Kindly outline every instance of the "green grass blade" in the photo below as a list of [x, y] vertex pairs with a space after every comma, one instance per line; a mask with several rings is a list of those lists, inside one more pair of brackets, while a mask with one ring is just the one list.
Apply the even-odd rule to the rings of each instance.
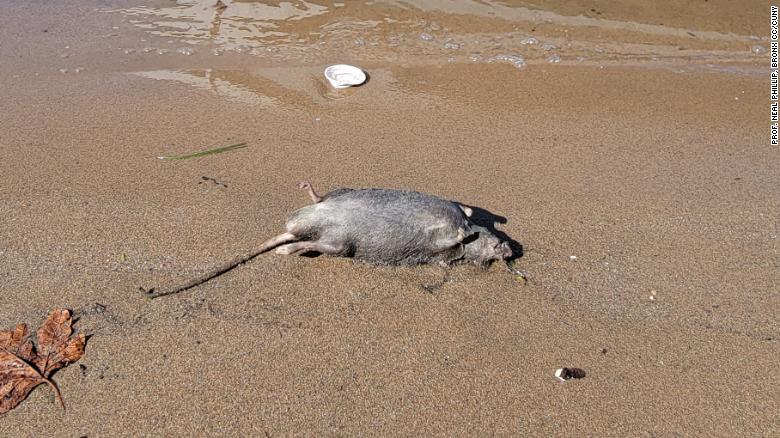
[[200, 157], [208, 155], [230, 151], [247, 147], [247, 143], [241, 143], [222, 147], [214, 148], [202, 151], [178, 155], [164, 156], [157, 157], [160, 159], [169, 160], [180, 160]]

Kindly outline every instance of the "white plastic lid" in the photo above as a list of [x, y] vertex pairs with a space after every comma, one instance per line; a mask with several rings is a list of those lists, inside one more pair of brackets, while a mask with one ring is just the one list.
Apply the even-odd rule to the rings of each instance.
[[354, 66], [342, 64], [328, 66], [323, 73], [333, 87], [339, 89], [362, 84], [366, 79], [366, 74], [359, 68]]

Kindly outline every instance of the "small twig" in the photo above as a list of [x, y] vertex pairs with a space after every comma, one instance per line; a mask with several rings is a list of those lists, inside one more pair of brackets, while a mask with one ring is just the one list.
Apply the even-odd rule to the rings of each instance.
[[227, 188], [228, 186], [214, 178], [206, 176], [201, 176], [202, 181], [201, 181], [197, 184], [201, 184], [206, 181], [210, 181], [217, 185]]

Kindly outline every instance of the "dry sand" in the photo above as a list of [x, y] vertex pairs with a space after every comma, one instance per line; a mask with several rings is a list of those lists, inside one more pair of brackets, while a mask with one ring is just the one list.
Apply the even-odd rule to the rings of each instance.
[[[73, 308], [80, 329], [92, 334], [82, 361], [55, 374], [69, 409], [61, 411], [44, 385], [0, 421], [0, 436], [138, 436], [181, 435], [306, 436], [405, 435], [771, 436], [779, 434], [777, 379], [780, 246], [778, 148], [769, 146], [768, 57], [750, 53], [753, 43], [767, 46], [768, 6], [732, 10], [734, 2], [711, 1], [679, 12], [672, 1], [645, 15], [630, 2], [597, 1], [598, 15], [580, 1], [536, 5], [548, 15], [530, 22], [521, 8], [510, 20], [491, 15], [489, 2], [455, 2], [466, 10], [451, 15], [432, 0], [417, 9], [391, 5], [332, 7], [324, 15], [278, 22], [281, 36], [274, 44], [240, 35], [240, 26], [214, 28], [213, 10], [199, 19], [213, 29], [194, 38], [170, 16], [154, 15], [175, 3], [155, 2], [140, 10], [135, 2], [80, 1], [67, 6], [41, 2], [0, 2], [0, 327], [39, 322], [55, 307]], [[485, 272], [469, 266], [454, 267], [451, 281], [431, 295], [420, 287], [441, 277], [440, 268], [374, 268], [344, 259], [265, 256], [187, 293], [149, 301], [138, 288], [176, 284], [250, 249], [282, 229], [285, 215], [309, 201], [293, 184], [304, 177], [321, 189], [373, 186], [416, 189], [478, 206], [507, 219], [499, 228], [525, 247], [519, 265], [531, 278], [522, 286], [497, 265]], [[372, 77], [365, 86], [334, 96], [319, 75], [323, 67], [336, 61], [360, 64]], [[247, 141], [248, 149], [171, 163], [155, 157]], [[554, 41], [563, 61], [552, 65], [537, 44], [523, 53], [517, 36], [535, 26], [539, 42]], [[586, 369], [585, 379], [558, 383], [552, 373], [564, 365]], [[506, 51], [527, 57], [525, 69], [483, 60]], [[366, 30], [359, 24], [388, 16], [399, 21]], [[430, 47], [416, 36], [436, 20]], [[442, 49], [448, 33], [461, 43], [460, 49]], [[224, 1], [226, 9], [260, 5]], [[174, 52], [185, 45], [196, 50], [190, 57]], [[195, 3], [199, 14], [213, 6]]]

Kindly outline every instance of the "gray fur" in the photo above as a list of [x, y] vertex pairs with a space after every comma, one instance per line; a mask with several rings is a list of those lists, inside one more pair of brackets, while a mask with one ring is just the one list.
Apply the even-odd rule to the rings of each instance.
[[430, 195], [417, 192], [385, 189], [339, 189], [324, 195], [318, 195], [308, 182], [301, 182], [298, 188], [306, 190], [313, 203], [292, 213], [286, 223], [287, 231], [268, 240], [252, 253], [240, 257], [180, 286], [166, 290], [145, 290], [148, 297], [154, 298], [183, 292], [224, 274], [262, 254], [275, 248], [278, 254], [298, 255], [310, 252], [347, 257], [379, 265], [412, 265], [430, 263], [448, 264], [458, 262], [470, 262], [485, 267], [493, 260], [503, 260], [512, 257], [508, 242], [502, 242], [487, 229], [472, 223], [468, 218], [472, 213], [471, 208]]
[[[508, 244], [503, 243], [486, 229], [472, 224], [466, 215], [470, 210], [456, 203], [423, 193], [388, 189], [339, 189], [322, 196], [311, 196], [315, 203], [297, 210], [290, 215], [286, 224], [287, 232], [295, 236], [298, 243], [290, 243], [278, 248], [277, 254], [301, 254], [307, 252], [318, 252], [330, 255], [348, 257], [378, 265], [409, 265], [431, 263], [449, 263], [461, 260], [484, 265], [491, 261], [508, 258], [511, 254]], [[300, 187], [314, 193], [309, 183], [301, 183]], [[311, 242], [304, 245], [299, 242]]]
[[492, 260], [504, 260], [508, 259], [513, 255], [508, 241], [502, 241], [487, 229], [476, 225], [471, 225], [472, 230], [477, 236], [477, 238], [464, 244], [464, 251], [463, 260], [474, 263], [482, 267], [486, 267]]

